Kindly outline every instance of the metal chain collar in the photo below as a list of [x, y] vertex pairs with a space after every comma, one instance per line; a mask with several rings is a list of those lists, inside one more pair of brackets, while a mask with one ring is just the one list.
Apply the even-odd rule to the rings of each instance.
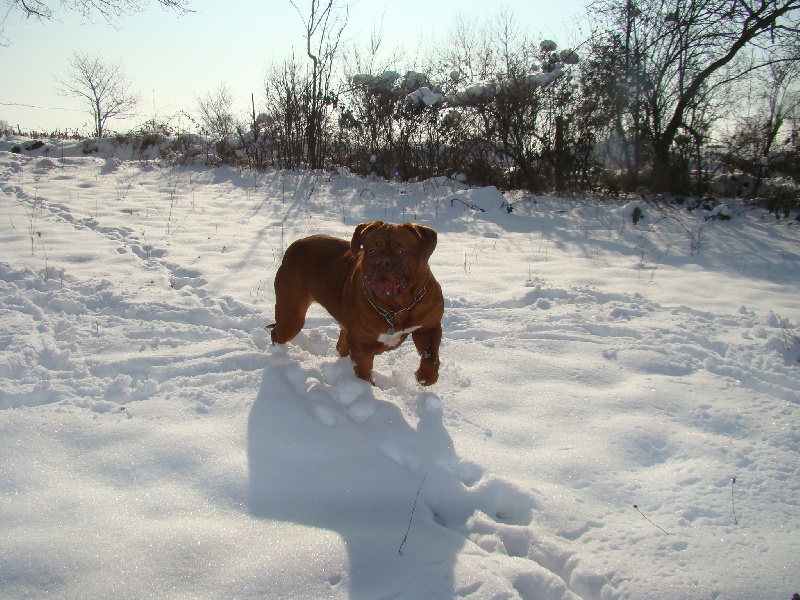
[[390, 335], [394, 335], [394, 320], [397, 315], [414, 307], [427, 293], [427, 284], [430, 279], [430, 275], [422, 289], [410, 305], [396, 311], [387, 311], [377, 306], [371, 299], [364, 283], [362, 283], [362, 289], [366, 298], [375, 311], [385, 319], [389, 326], [387, 332]]

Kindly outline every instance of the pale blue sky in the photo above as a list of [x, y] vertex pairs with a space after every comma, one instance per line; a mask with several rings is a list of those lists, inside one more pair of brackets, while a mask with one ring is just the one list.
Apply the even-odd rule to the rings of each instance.
[[[195, 114], [196, 98], [216, 89], [224, 81], [234, 94], [237, 111], [243, 112], [249, 107], [251, 91], [259, 104], [266, 65], [289, 55], [294, 45], [302, 56], [303, 32], [300, 18], [287, 0], [241, 0], [230, 2], [193, 0], [190, 5], [196, 12], [181, 16], [160, 8], [155, 2], [146, 12], [122, 19], [117, 30], [100, 19], [93, 23], [82, 23], [79, 15], [61, 14], [62, 21], [43, 24], [11, 14], [6, 22], [5, 36], [11, 44], [0, 49], [0, 119], [25, 129], [87, 128], [88, 119], [77, 100], [56, 95], [53, 77], [66, 72], [68, 59], [74, 51], [99, 53], [110, 62], [120, 62], [141, 99], [136, 119], [127, 122], [109, 121], [110, 129], [123, 130], [155, 116], [166, 117], [182, 109]], [[351, 5], [345, 37], [351, 41], [366, 40], [373, 29], [383, 23], [384, 43], [389, 47], [402, 47], [410, 57], [421, 44], [445, 40], [458, 14], [468, 19], [488, 19], [497, 16], [501, 5], [479, 0], [361, 0]], [[574, 22], [584, 14], [583, 0], [563, 0], [554, 2], [517, 1], [504, 4], [534, 37], [540, 36], [556, 40], [562, 48], [579, 40]], [[400, 72], [415, 65], [399, 64], [394, 67]], [[37, 109], [13, 104], [34, 105]], [[308, 2], [297, 0], [301, 8]]]

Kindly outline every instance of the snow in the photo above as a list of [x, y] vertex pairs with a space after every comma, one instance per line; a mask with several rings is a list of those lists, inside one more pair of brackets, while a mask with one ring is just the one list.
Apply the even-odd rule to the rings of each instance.
[[554, 81], [563, 76], [564, 72], [559, 63], [552, 71], [529, 75], [528, 79], [531, 84], [541, 87], [545, 87]]
[[[438, 178], [420, 183], [365, 181], [342, 169], [336, 173], [273, 171], [259, 173], [133, 160], [129, 149], [106, 142], [85, 156], [79, 143], [52, 141], [36, 151], [8, 152], [25, 139], [0, 140], [0, 448], [0, 589], [5, 598], [131, 598], [633, 598], [786, 598], [797, 592], [800, 364], [799, 327], [800, 236], [796, 225], [730, 203], [715, 213], [632, 202], [535, 197]], [[356, 224], [378, 218], [392, 222], [415, 221], [437, 228], [440, 240], [430, 262], [447, 298], [440, 380], [428, 389], [415, 384], [416, 353], [411, 343], [375, 359], [376, 388], [354, 377], [350, 362], [335, 355], [336, 326], [323, 310], [312, 306], [303, 332], [287, 346], [271, 347], [266, 330], [273, 311], [272, 281], [284, 248], [294, 239], [320, 231], [349, 238]]]
[[353, 85], [366, 87], [376, 93], [387, 93], [391, 91], [395, 82], [400, 78], [400, 74], [395, 71], [386, 71], [377, 76], [366, 74], [357, 74], [351, 77], [351, 81]]
[[557, 45], [554, 41], [550, 40], [543, 40], [540, 44], [540, 50], [543, 52], [551, 52], [556, 51]]
[[454, 106], [459, 106], [472, 104], [490, 100], [496, 93], [496, 84], [489, 82], [479, 82], [466, 85], [447, 97], [447, 101]]
[[565, 64], [577, 64], [580, 60], [579, 56], [577, 52], [571, 49], [565, 49], [560, 51], [560, 61]]
[[443, 95], [433, 91], [427, 87], [421, 87], [406, 96], [405, 101], [415, 105], [419, 105], [423, 103], [427, 106], [430, 106], [435, 104], [444, 102], [445, 99]]
[[[426, 88], [422, 88], [406, 97], [406, 101], [418, 105], [423, 102], [428, 106], [438, 103], [446, 102], [452, 106], [462, 106], [478, 104], [491, 100], [499, 90], [508, 89], [513, 82], [509, 80], [500, 79], [499, 81], [483, 81], [466, 84], [447, 96], [443, 96]], [[525, 79], [531, 87], [546, 87], [566, 74], [564, 63], [554, 63], [552, 70], [528, 74]], [[577, 56], [573, 59], [577, 62]]]

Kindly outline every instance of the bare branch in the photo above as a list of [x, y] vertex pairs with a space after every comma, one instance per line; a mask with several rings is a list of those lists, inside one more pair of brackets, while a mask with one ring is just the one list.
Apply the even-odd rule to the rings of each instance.
[[77, 97], [83, 100], [89, 112], [92, 116], [97, 137], [103, 136], [107, 119], [128, 116], [135, 109], [139, 99], [138, 95], [129, 91], [130, 85], [120, 65], [104, 63], [98, 56], [92, 56], [82, 53], [76, 53], [70, 58], [68, 74], [63, 78], [55, 77], [58, 88], [58, 92], [63, 95]]
[[[108, 22], [114, 24], [121, 18], [142, 11], [149, 2], [145, 0], [5, 0], [9, 10], [0, 20], [0, 34], [2, 32], [5, 19], [13, 12], [18, 12], [27, 18], [35, 18], [42, 22], [55, 20], [60, 12], [76, 12], [88, 19], [98, 15]], [[180, 14], [192, 12], [190, 8], [190, 0], [156, 0], [165, 9], [173, 10]], [[57, 9], [52, 6], [57, 5]]]

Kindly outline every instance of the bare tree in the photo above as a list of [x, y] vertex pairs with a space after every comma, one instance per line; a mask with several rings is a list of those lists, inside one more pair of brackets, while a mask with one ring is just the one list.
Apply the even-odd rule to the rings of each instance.
[[231, 137], [235, 132], [236, 120], [231, 110], [234, 100], [231, 92], [225, 83], [221, 83], [215, 92], [209, 92], [205, 97], [197, 99], [201, 122], [205, 133], [221, 140]]
[[581, 81], [583, 86], [582, 95], [590, 106], [593, 100], [598, 135], [604, 142], [598, 146], [598, 151], [608, 172], [607, 186], [612, 189], [636, 190], [642, 183], [643, 173], [651, 164], [652, 139], [649, 115], [647, 66], [641, 54], [649, 47], [649, 40], [638, 18], [641, 14], [631, 1], [624, 8], [610, 16], [595, 11], [594, 18], [605, 20], [606, 29], [595, 33], [588, 42], [590, 59], [583, 64]]
[[365, 46], [351, 45], [343, 55], [345, 76], [350, 85], [340, 96], [338, 105], [339, 115], [339, 129], [349, 148], [349, 163], [364, 174], [375, 171], [388, 177], [388, 163], [395, 164], [387, 149], [392, 146], [394, 129], [394, 115], [398, 99], [390, 66], [403, 60], [398, 51], [390, 52], [387, 57], [382, 56], [383, 32], [374, 28]]
[[756, 144], [756, 150], [759, 155], [755, 161], [756, 167], [756, 177], [752, 191], [753, 197], [758, 196], [762, 183], [770, 174], [769, 163], [775, 148], [779, 133], [783, 130], [787, 122], [796, 119], [800, 114], [800, 89], [797, 83], [800, 72], [800, 63], [779, 63], [771, 66], [766, 77], [762, 78], [763, 83], [762, 92], [759, 99], [761, 106], [759, 129], [761, 134], [761, 142]]
[[281, 63], [275, 63], [269, 68], [265, 78], [266, 118], [267, 135], [273, 140], [275, 157], [282, 168], [296, 168], [303, 162], [304, 154], [305, 133], [308, 129], [307, 120], [307, 113], [304, 107], [304, 100], [307, 96], [307, 88], [308, 84], [294, 55], [292, 55]]
[[446, 43], [436, 47], [437, 57], [442, 63], [458, 68], [459, 77], [467, 81], [480, 81], [489, 79], [495, 76], [497, 69], [495, 49], [492, 44], [493, 35], [490, 26], [483, 21], [473, 20], [468, 20], [462, 15], [456, 15]]
[[75, 53], [69, 61], [69, 69], [65, 78], [55, 78], [60, 94], [77, 97], [83, 100], [93, 119], [96, 137], [102, 137], [105, 131], [106, 122], [109, 118], [129, 116], [138, 103], [139, 96], [129, 90], [130, 85], [120, 65], [104, 63], [100, 57], [88, 55], [84, 53]]
[[748, 195], [756, 199], [760, 194], [764, 181], [775, 174], [774, 161], [783, 150], [779, 140], [780, 132], [789, 133], [791, 123], [800, 117], [800, 87], [797, 82], [800, 74], [800, 64], [786, 63], [776, 63], [766, 70], [753, 82], [755, 89], [749, 91], [746, 99], [750, 104], [750, 112], [737, 118], [736, 131], [726, 140], [728, 147], [727, 161], [731, 167], [752, 177], [752, 187]]
[[[312, 61], [306, 111], [307, 111], [306, 140], [309, 166], [313, 169], [321, 168], [323, 162], [322, 151], [324, 147], [324, 129], [329, 116], [329, 107], [334, 104], [335, 100], [332, 90], [334, 60], [337, 54], [347, 20], [348, 6], [340, 7], [334, 5], [334, 0], [309, 0], [307, 17], [294, 0], [290, 0], [290, 4], [295, 8], [303, 22], [307, 56]], [[344, 8], [344, 16], [339, 12], [340, 8]]]
[[558, 53], [556, 43], [548, 40], [538, 43], [533, 40], [511, 11], [502, 9], [489, 27], [480, 29], [463, 21], [458, 22], [450, 43], [441, 54], [443, 61], [452, 72], [452, 77], [459, 81], [460, 90], [450, 96], [450, 102], [462, 117], [469, 122], [473, 132], [474, 148], [482, 150], [483, 157], [474, 163], [496, 172], [500, 167], [509, 179], [504, 184], [539, 191], [555, 188], [561, 192], [567, 184], [572, 143], [568, 142], [569, 124], [573, 119], [569, 68], [565, 65], [577, 63], [577, 54], [568, 49]]
[[616, 35], [617, 45], [623, 53], [615, 63], [624, 85], [619, 93], [628, 94], [633, 90], [642, 96], [631, 104], [641, 109], [644, 120], [637, 125], [647, 133], [652, 152], [652, 170], [651, 183], [655, 189], [667, 191], [676, 179], [672, 161], [673, 146], [679, 133], [690, 135], [692, 113], [702, 104], [722, 98], [730, 85], [771, 64], [777, 56], [786, 56], [779, 50], [794, 48], [793, 57], [797, 61], [797, 49], [800, 45], [800, 0], [596, 0], [589, 6], [599, 27], [596, 36]]

